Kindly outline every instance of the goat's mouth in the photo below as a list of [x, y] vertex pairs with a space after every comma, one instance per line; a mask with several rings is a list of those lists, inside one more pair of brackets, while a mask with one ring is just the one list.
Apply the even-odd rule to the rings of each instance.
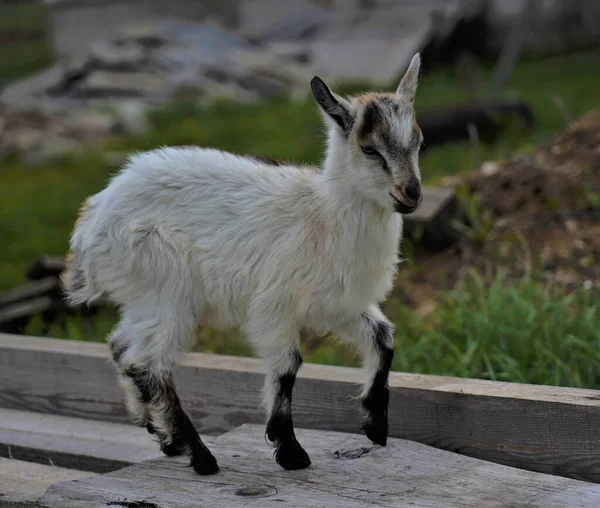
[[395, 196], [391, 192], [390, 195], [393, 199], [395, 211], [402, 214], [410, 214], [414, 212], [418, 208], [421, 203], [421, 197], [417, 200], [409, 199], [410, 203], [408, 203], [401, 201]]

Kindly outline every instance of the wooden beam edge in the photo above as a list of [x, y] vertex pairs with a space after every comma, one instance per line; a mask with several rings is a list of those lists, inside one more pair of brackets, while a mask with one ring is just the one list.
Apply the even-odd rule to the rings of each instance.
[[[390, 385], [391, 390], [419, 390], [451, 394], [560, 403], [594, 407], [600, 407], [600, 390], [492, 381], [469, 378], [391, 372]], [[0, 334], [0, 349], [38, 351], [48, 353], [104, 358], [109, 362], [110, 357], [107, 345], [103, 344], [6, 334]], [[180, 367], [213, 370], [226, 370], [259, 374], [264, 374], [263, 363], [260, 359], [200, 353], [189, 353], [180, 363]], [[361, 369], [305, 363], [298, 375], [299, 379], [317, 379], [359, 385], [363, 379]]]

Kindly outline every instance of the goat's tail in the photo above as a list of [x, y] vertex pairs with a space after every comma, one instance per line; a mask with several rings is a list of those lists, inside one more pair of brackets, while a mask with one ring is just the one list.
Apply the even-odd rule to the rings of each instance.
[[87, 200], [81, 210], [79, 215], [71, 241], [71, 249], [66, 259], [66, 267], [60, 277], [63, 294], [68, 305], [72, 307], [86, 303], [90, 303], [102, 295], [94, 283], [93, 277], [85, 265], [84, 260], [84, 252], [81, 245], [82, 241], [83, 230], [93, 208], [92, 207], [89, 200]]
[[61, 275], [61, 283], [64, 296], [68, 305], [72, 307], [90, 302], [99, 296], [91, 278], [87, 275], [82, 266], [80, 257], [76, 252], [72, 251], [68, 255], [66, 261], [66, 268]]

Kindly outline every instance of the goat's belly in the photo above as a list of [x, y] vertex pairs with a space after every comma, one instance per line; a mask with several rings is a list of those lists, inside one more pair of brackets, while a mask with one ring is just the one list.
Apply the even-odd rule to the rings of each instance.
[[340, 323], [359, 315], [371, 306], [380, 302], [388, 295], [393, 285], [393, 278], [391, 275], [383, 278], [360, 282], [351, 286], [347, 286], [336, 291], [332, 291], [322, 295], [314, 295], [310, 304], [306, 300], [302, 317], [307, 327], [318, 333], [326, 333], [331, 331]]

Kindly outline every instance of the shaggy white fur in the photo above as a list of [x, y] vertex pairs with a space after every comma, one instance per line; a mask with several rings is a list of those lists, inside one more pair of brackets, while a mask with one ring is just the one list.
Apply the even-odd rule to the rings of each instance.
[[[169, 416], [169, 401], [154, 393], [146, 394], [140, 374], [154, 390], [162, 382], [170, 384], [173, 365], [193, 342], [196, 324], [242, 328], [266, 362], [265, 403], [270, 420], [274, 411], [291, 416], [290, 404], [280, 378], [296, 374], [301, 362], [297, 351], [300, 329], [310, 329], [321, 335], [330, 332], [359, 345], [364, 352], [367, 372], [363, 398], [375, 390], [387, 390], [387, 371], [381, 388], [373, 387], [382, 368], [382, 351], [392, 348], [391, 326], [377, 306], [391, 290], [402, 229], [400, 210], [409, 213], [421, 202], [406, 195], [406, 186], [419, 184], [418, 151], [422, 137], [414, 120], [413, 103], [421, 59], [416, 54], [396, 94], [370, 94], [346, 100], [332, 94], [322, 81], [313, 78], [313, 94], [329, 127], [327, 153], [322, 170], [292, 165], [275, 165], [213, 149], [192, 148], [167, 148], [135, 154], [104, 190], [89, 198], [72, 236], [70, 267], [63, 280], [71, 304], [91, 302], [103, 294], [121, 307], [122, 319], [110, 339], [134, 421], [141, 425], [151, 425], [164, 444], [173, 443], [177, 418]], [[380, 119], [369, 133], [364, 116], [367, 108], [376, 109]], [[376, 155], [363, 147], [369, 142]]]

